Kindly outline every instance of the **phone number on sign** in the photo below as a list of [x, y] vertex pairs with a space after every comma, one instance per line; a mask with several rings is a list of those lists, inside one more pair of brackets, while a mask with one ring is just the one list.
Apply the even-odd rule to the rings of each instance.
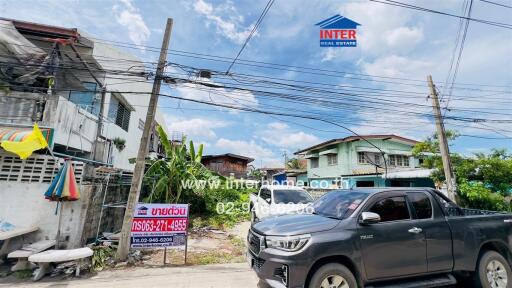
[[140, 219], [134, 218], [132, 225], [132, 232], [172, 232], [187, 231], [187, 218], [163, 218], [165, 219], [160, 218]]

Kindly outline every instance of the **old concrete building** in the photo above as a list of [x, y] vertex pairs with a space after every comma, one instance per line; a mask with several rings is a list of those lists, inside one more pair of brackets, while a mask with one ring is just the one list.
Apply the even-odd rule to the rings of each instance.
[[[72, 158], [75, 169], [75, 174], [82, 193], [81, 200], [65, 203], [62, 210], [61, 243], [69, 247], [78, 246], [96, 230], [98, 224], [92, 225], [98, 218], [103, 198], [119, 204], [126, 200], [125, 190], [129, 189], [131, 176], [134, 165], [130, 159], [136, 158], [147, 111], [152, 84], [143, 62], [133, 55], [84, 35], [78, 29], [58, 27], [0, 18], [0, 141], [15, 139], [15, 135], [31, 130], [34, 123], [39, 125], [49, 145], [47, 150], [38, 151], [26, 160], [22, 160], [16, 155], [0, 149], [0, 183], [5, 189], [0, 190], [0, 219], [19, 227], [36, 226], [40, 229], [25, 240], [44, 239], [55, 239], [58, 217], [56, 213], [56, 203], [49, 202], [42, 196], [66, 158]], [[150, 144], [152, 152], [158, 152], [159, 139], [155, 133]], [[165, 125], [162, 113], [158, 112], [154, 124]], [[104, 198], [106, 192], [114, 194]], [[84, 233], [85, 222], [88, 227]], [[109, 211], [101, 211], [108, 215]]]

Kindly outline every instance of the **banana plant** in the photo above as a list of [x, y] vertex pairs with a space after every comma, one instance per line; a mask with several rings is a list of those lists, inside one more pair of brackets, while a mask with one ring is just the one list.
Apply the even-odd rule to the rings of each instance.
[[203, 166], [201, 162], [203, 150], [203, 146], [201, 143], [196, 151], [193, 141], [189, 141], [187, 148], [185, 136], [183, 137], [181, 143], [179, 144], [169, 142], [167, 135], [162, 127], [158, 125], [157, 131], [163, 146], [165, 157], [161, 159], [153, 160], [144, 177], [147, 185], [151, 187], [151, 191], [144, 200], [148, 202], [153, 202], [176, 203], [181, 199], [184, 193], [198, 193], [202, 191], [193, 191], [193, 188], [184, 187], [184, 183], [190, 183], [201, 180], [206, 181], [216, 176]]

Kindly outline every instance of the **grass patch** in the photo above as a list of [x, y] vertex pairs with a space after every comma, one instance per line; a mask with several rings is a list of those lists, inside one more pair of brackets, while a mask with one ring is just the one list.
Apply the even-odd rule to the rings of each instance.
[[31, 278], [33, 274], [32, 275], [32, 270], [22, 270], [14, 272], [14, 276], [19, 279], [26, 279]]

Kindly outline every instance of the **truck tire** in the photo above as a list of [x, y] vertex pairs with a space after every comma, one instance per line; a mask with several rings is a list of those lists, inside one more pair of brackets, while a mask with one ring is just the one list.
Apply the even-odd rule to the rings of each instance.
[[351, 271], [345, 266], [337, 263], [330, 263], [322, 266], [314, 273], [309, 284], [309, 288], [329, 288], [333, 287], [340, 288], [357, 288], [357, 283], [355, 278]]
[[512, 288], [512, 275], [510, 265], [504, 257], [498, 253], [494, 251], [485, 251], [481, 256], [478, 262], [477, 269], [474, 276], [475, 283], [475, 287], [490, 288]]

